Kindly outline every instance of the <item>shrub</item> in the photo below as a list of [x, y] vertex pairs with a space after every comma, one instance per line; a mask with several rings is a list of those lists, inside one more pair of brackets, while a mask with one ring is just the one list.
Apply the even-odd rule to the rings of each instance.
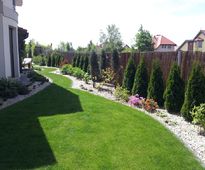
[[148, 98], [149, 98], [153, 99], [157, 101], [160, 107], [164, 106], [163, 105], [163, 101], [164, 103], [163, 99], [164, 87], [163, 82], [162, 73], [158, 59], [157, 61], [156, 59], [153, 63], [152, 71], [148, 87]]
[[28, 94], [29, 92], [28, 88], [19, 82], [15, 80], [5, 79], [7, 78], [3, 78], [1, 79], [0, 80], [0, 98], [3, 98], [5, 100], [9, 98], [11, 98], [15, 97], [19, 94], [21, 95]]
[[46, 58], [43, 56], [42, 55], [42, 59], [40, 63], [40, 66], [46, 66]]
[[132, 89], [132, 93], [133, 95], [135, 94], [139, 94], [141, 96], [146, 98], [147, 96], [148, 80], [148, 76], [146, 67], [145, 63], [144, 58], [142, 58], [138, 67], [137, 68], [134, 80], [134, 84]]
[[37, 66], [33, 67], [33, 69], [37, 71], [41, 71], [42, 70], [41, 67], [35, 67]]
[[37, 65], [41, 65], [42, 61], [42, 58], [44, 57], [40, 56], [34, 56], [32, 59], [33, 63]]
[[199, 105], [201, 106], [194, 106], [194, 107], [191, 112], [192, 118], [193, 116], [193, 123], [198, 124], [205, 130], [205, 103], [201, 104]]
[[130, 93], [131, 91], [133, 86], [134, 80], [136, 69], [136, 67], [134, 63], [133, 57], [130, 57], [127, 64], [124, 75], [123, 83], [123, 87], [126, 88]]
[[77, 56], [75, 52], [73, 59], [72, 60], [72, 66], [75, 67], [76, 67], [76, 64]]
[[128, 104], [130, 104], [132, 106], [136, 106], [141, 108], [142, 107], [142, 103], [144, 99], [142, 96], [141, 98], [138, 94], [134, 96], [130, 96], [129, 99]]
[[100, 60], [100, 66], [101, 70], [105, 70], [106, 68], [106, 55], [105, 50], [103, 50], [101, 51]]
[[87, 53], [85, 57], [84, 56], [84, 61], [83, 70], [84, 72], [88, 72], [89, 68], [88, 69], [89, 62], [89, 58]]
[[83, 79], [86, 84], [88, 84], [88, 83], [91, 78], [89, 74], [87, 73], [85, 73]]
[[73, 75], [74, 69], [74, 67], [70, 66], [72, 65], [67, 64], [63, 66], [61, 70], [62, 74], [69, 75]]
[[83, 69], [85, 59], [84, 61], [84, 57], [85, 58], [82, 54], [80, 58], [79, 68]]
[[80, 65], [80, 60], [81, 56], [80, 53], [75, 54], [77, 55], [75, 66], [75, 67], [79, 67]]
[[20, 83], [17, 83], [17, 88], [18, 94], [23, 95], [25, 95], [29, 93], [29, 89], [24, 85]]
[[29, 79], [33, 82], [37, 81], [43, 83], [48, 81], [49, 80], [45, 77], [41, 75], [34, 71], [30, 71], [27, 76], [29, 78], [31, 78]]
[[115, 75], [114, 71], [110, 68], [106, 68], [105, 70], [102, 70], [102, 79], [104, 82], [105, 83], [111, 83], [113, 80], [115, 76]]
[[117, 49], [114, 49], [112, 53], [111, 64], [112, 68], [115, 73], [118, 71], [119, 67], [119, 55]]
[[184, 83], [181, 77], [180, 76], [180, 69], [179, 67], [175, 62], [172, 66], [168, 77], [166, 89], [164, 94], [164, 98], [165, 102], [164, 104], [166, 109], [171, 113], [173, 112], [176, 113], [180, 112], [180, 110], [184, 101]]
[[128, 96], [129, 98], [128, 92], [129, 94], [128, 90], [120, 86], [117, 86], [115, 90], [114, 95], [115, 96], [117, 100], [128, 101]]
[[158, 106], [157, 102], [152, 99], [148, 99], [150, 98], [143, 100], [142, 101], [142, 105], [145, 110], [149, 112], [153, 112], [157, 110], [156, 109], [160, 106]]
[[83, 79], [85, 72], [79, 68], [74, 68], [73, 71], [73, 76], [74, 76], [78, 79]]
[[78, 79], [83, 79], [86, 73], [84, 71], [77, 67], [72, 67], [72, 65], [67, 64], [63, 66], [61, 70], [62, 74], [69, 75], [76, 77]]
[[56, 66], [56, 58], [53, 54], [51, 57], [51, 66], [54, 67]]
[[93, 81], [97, 80], [97, 82], [100, 78], [100, 72], [98, 62], [97, 55], [95, 51], [92, 51], [90, 59], [90, 70], [91, 76]]
[[50, 68], [51, 64], [51, 56], [49, 54], [47, 62], [47, 66], [49, 66]]
[[185, 98], [181, 111], [182, 116], [188, 121], [192, 121], [192, 116], [190, 112], [194, 106], [199, 106], [200, 104], [205, 102], [205, 78], [203, 74], [201, 66], [197, 63], [194, 63], [188, 82], [186, 91], [185, 96]]

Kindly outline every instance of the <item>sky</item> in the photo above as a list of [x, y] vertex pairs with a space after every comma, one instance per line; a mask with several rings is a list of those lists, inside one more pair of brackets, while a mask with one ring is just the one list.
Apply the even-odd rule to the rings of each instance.
[[119, 29], [124, 43], [129, 45], [133, 45], [135, 36], [141, 24], [143, 25], [143, 28], [149, 31], [153, 35], [161, 34], [173, 41], [179, 46], [187, 39], [193, 39], [200, 29], [205, 29], [205, 24], [204, 20], [205, 16], [205, 0], [23, 0], [23, 7], [17, 7], [17, 11], [19, 14], [19, 26], [28, 30], [29, 34], [29, 39], [33, 39], [44, 45], [52, 43], [55, 48], [61, 41], [72, 42], [74, 48], [81, 46], [85, 48], [91, 39], [95, 44], [99, 43], [100, 31], [106, 32], [106, 27], [111, 24], [115, 24]]

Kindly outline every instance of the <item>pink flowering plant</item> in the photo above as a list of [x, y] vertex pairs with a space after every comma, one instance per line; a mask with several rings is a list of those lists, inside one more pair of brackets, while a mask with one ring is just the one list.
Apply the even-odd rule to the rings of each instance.
[[136, 95], [132, 96], [129, 97], [128, 105], [129, 104], [132, 106], [142, 107], [142, 105], [144, 98], [139, 96], [137, 93]]

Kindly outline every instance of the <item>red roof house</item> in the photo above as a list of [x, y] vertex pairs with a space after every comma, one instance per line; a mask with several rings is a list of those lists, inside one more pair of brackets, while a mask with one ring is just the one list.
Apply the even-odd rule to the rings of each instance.
[[162, 52], [169, 51], [175, 51], [176, 44], [172, 41], [165, 37], [161, 35], [156, 35], [153, 37], [154, 51], [164, 51]]

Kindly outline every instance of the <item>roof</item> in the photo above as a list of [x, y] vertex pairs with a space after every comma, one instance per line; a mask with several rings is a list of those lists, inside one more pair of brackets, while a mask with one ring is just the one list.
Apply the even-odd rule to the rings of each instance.
[[200, 30], [196, 36], [194, 37], [194, 41], [197, 37], [198, 39], [198, 37], [201, 33], [205, 35], [205, 30]]
[[161, 45], [171, 45], [176, 46], [176, 44], [172, 41], [162, 35], [155, 35], [153, 38], [154, 48], [156, 49]]
[[177, 51], [181, 49], [181, 47], [183, 47], [185, 43], [194, 42], [193, 40], [185, 40], [177, 49]]

